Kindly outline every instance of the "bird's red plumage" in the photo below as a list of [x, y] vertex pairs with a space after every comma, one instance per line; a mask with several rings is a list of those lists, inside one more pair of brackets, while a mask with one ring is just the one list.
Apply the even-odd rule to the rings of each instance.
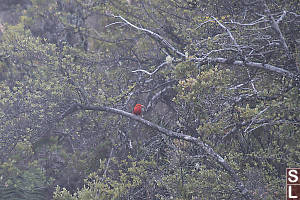
[[138, 115], [140, 115], [142, 111], [142, 107], [144, 107], [144, 106], [140, 104], [136, 104], [133, 110], [133, 114]]

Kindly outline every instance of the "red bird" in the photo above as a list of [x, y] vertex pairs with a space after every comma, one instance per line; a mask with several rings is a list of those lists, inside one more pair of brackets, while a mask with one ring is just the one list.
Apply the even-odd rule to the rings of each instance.
[[133, 114], [138, 115], [140, 115], [142, 111], [142, 107], [144, 107], [144, 106], [140, 104], [136, 104], [133, 110]]

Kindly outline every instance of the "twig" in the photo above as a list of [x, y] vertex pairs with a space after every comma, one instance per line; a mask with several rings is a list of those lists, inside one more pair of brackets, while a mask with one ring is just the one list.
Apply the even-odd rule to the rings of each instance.
[[109, 24], [104, 27], [107, 28], [110, 26], [117, 24], [125, 24], [122, 22], [115, 22], [110, 24]]
[[283, 13], [277, 21], [276, 19], [276, 23], [278, 23], [283, 20], [283, 19], [286, 15], [287, 12], [285, 11], [283, 11]]
[[266, 21], [265, 18], [265, 16], [264, 16], [259, 19], [251, 23], [245, 24], [239, 22], [235, 22], [231, 20], [230, 22], [224, 22], [224, 24], [236, 24], [242, 26], [254, 26], [260, 23], [262, 23]]
[[160, 91], [155, 94], [151, 99], [146, 107], [146, 109], [148, 112], [151, 106], [152, 108], [154, 101], [155, 103], [155, 100], [159, 98], [161, 95], [162, 94], [168, 90], [169, 89], [173, 88], [172, 86], [168, 86], [166, 87]]
[[102, 177], [102, 181], [106, 176], [106, 174], [110, 163], [110, 159], [111, 160], [114, 148], [112, 146], [108, 160], [106, 164], [106, 166]]
[[[256, 89], [254, 84], [253, 81], [250, 81], [250, 83], [255, 94], [259, 93], [258, 92], [257, 89]], [[250, 80], [251, 80], [251, 76], [249, 71], [247, 68], [247, 73]]]
[[168, 64], [168, 62], [165, 62], [161, 64], [152, 72], [149, 72], [145, 70], [141, 69], [135, 70], [131, 72], [133, 73], [142, 72], [148, 74], [150, 76], [154, 75], [154, 74], [160, 70], [164, 65]]
[[213, 20], [210, 20], [206, 21], [198, 25], [195, 29], [196, 30], [202, 26], [203, 25], [209, 22], [213, 22]]
[[259, 128], [270, 124], [271, 123], [264, 123], [262, 124], [261, 124], [258, 126], [254, 128], [253, 128], [246, 132], [246, 134], [248, 134]]
[[254, 117], [252, 119], [250, 123], [244, 131], [244, 133], [247, 132], [247, 131], [250, 127], [260, 115], [264, 113], [269, 107], [267, 107], [261, 111]]
[[[284, 37], [282, 33], [278, 24], [285, 15], [285, 13], [280, 17], [278, 21], [275, 20], [268, 7], [265, 1], [264, 3], [264, 7], [265, 5], [266, 12], [271, 21], [271, 26], [272, 28], [275, 32], [279, 38], [282, 45], [289, 60], [293, 59], [292, 58], [292, 57], [289, 50], [288, 46]], [[296, 66], [298, 72], [299, 72], [299, 68]]]
[[253, 78], [255, 79], [252, 79], [244, 83], [239, 84], [235, 86], [228, 88], [230, 90], [234, 90], [239, 88], [249, 83], [250, 81], [251, 83], [257, 80], [259, 79], [257, 78]]

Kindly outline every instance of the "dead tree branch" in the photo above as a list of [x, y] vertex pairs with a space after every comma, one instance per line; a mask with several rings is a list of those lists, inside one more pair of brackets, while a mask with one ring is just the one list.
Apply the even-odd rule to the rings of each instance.
[[[283, 12], [283, 15], [276, 21], [271, 13], [271, 12], [268, 7], [265, 1], [264, 3], [265, 11], [269, 18], [270, 18], [272, 30], [273, 29], [277, 35], [278, 39], [279, 38], [282, 45], [289, 60], [292, 60], [292, 56], [290, 52], [289, 48], [283, 35], [281, 31], [279, 26], [279, 22], [284, 18], [286, 12]], [[297, 67], [297, 71], [299, 72], [299, 70]]]
[[[295, 74], [287, 70], [274, 66], [269, 64], [265, 64], [256, 62], [251, 62], [249, 61], [245, 62], [240, 60], [236, 60], [230, 63], [231, 64], [237, 66], [244, 66], [252, 68], [256, 68], [263, 69], [269, 71], [275, 72], [280, 74], [289, 76], [290, 77], [295, 78], [296, 76]], [[214, 62], [219, 63], [228, 64], [228, 59], [224, 58], [208, 58], [204, 60], [202, 58], [198, 58], [193, 60], [202, 62], [200, 64], [207, 62]]]
[[225, 26], [218, 20], [214, 17], [211, 17], [227, 32], [227, 33], [231, 39], [235, 46], [238, 50], [241, 55], [242, 53], [242, 51], [236, 40], [229, 29]]
[[131, 72], [134, 73], [141, 72], [149, 75], [150, 76], [151, 76], [158, 72], [161, 68], [167, 64], [169, 63], [167, 62], [165, 62], [161, 64], [152, 72], [149, 72], [145, 70], [141, 69], [135, 70]]
[[173, 51], [177, 54], [181, 56], [181, 57], [185, 57], [185, 54], [181, 52], [168, 42], [168, 41], [158, 34], [154, 32], [144, 28], [140, 27], [137, 26], [133, 24], [121, 16], [117, 16], [111, 15], [114, 17], [120, 19], [130, 26], [136, 29], [147, 33], [153, 36], [164, 44]]

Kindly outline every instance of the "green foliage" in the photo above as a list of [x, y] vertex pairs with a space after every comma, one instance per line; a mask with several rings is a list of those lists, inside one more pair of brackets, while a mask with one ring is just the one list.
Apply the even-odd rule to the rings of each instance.
[[50, 184], [52, 180], [50, 177], [46, 177], [45, 171], [41, 169], [39, 163], [36, 161], [30, 161], [33, 153], [31, 146], [29, 142], [25, 140], [24, 142], [19, 142], [16, 146], [15, 152], [13, 157], [7, 161], [0, 164], [0, 195], [2, 199], [39, 199], [45, 199], [47, 198], [45, 193], [46, 189]]
[[[295, 18], [299, 11], [296, 1], [284, 1], [278, 0], [266, 3], [273, 17], [277, 20], [289, 50], [287, 53], [278, 41], [280, 34], [273, 30], [267, 16], [261, 18], [252, 12], [266, 14], [264, 7], [258, 4], [246, 5], [240, 1], [227, 1], [213, 0], [208, 2], [191, 0], [181, 1], [169, 0], [137, 1], [67, 0], [32, 0], [30, 5], [20, 13], [19, 24], [1, 26], [0, 61], [0, 196], [9, 199], [50, 199], [54, 188], [53, 198], [57, 200], [98, 199], [244, 199], [232, 177], [214, 160], [196, 145], [164, 136], [150, 128], [132, 121], [125, 117], [103, 112], [83, 111], [67, 113], [75, 102], [88, 106], [107, 106], [131, 112], [133, 104], [140, 103], [145, 104], [144, 118], [168, 129], [192, 136], [211, 146], [231, 166], [250, 192], [257, 199], [284, 199], [285, 168], [298, 166], [300, 156], [299, 113], [299, 84], [295, 78], [258, 68], [235, 65], [235, 60], [273, 65], [296, 74], [299, 54], [299, 48], [295, 45], [299, 35]], [[222, 58], [227, 62], [215, 63], [214, 58]], [[122, 16], [129, 24], [117, 16]], [[227, 28], [222, 27], [217, 20]]]
[[[141, 160], [139, 161], [135, 161], [130, 157], [126, 160], [118, 161], [113, 158], [109, 161], [105, 159], [100, 161], [100, 167], [96, 173], [91, 173], [85, 180], [84, 187], [73, 194], [71, 194], [64, 188], [57, 187], [54, 196], [55, 200], [75, 199], [79, 200], [90, 199], [122, 199], [130, 197], [132, 194], [132, 192], [140, 192], [142, 186], [144, 190], [151, 190], [147, 187], [153, 187], [153, 180], [150, 175], [149, 172], [155, 169], [156, 164], [152, 161]], [[107, 168], [106, 162], [112, 162], [113, 168]], [[142, 191], [142, 193], [146, 191]]]

